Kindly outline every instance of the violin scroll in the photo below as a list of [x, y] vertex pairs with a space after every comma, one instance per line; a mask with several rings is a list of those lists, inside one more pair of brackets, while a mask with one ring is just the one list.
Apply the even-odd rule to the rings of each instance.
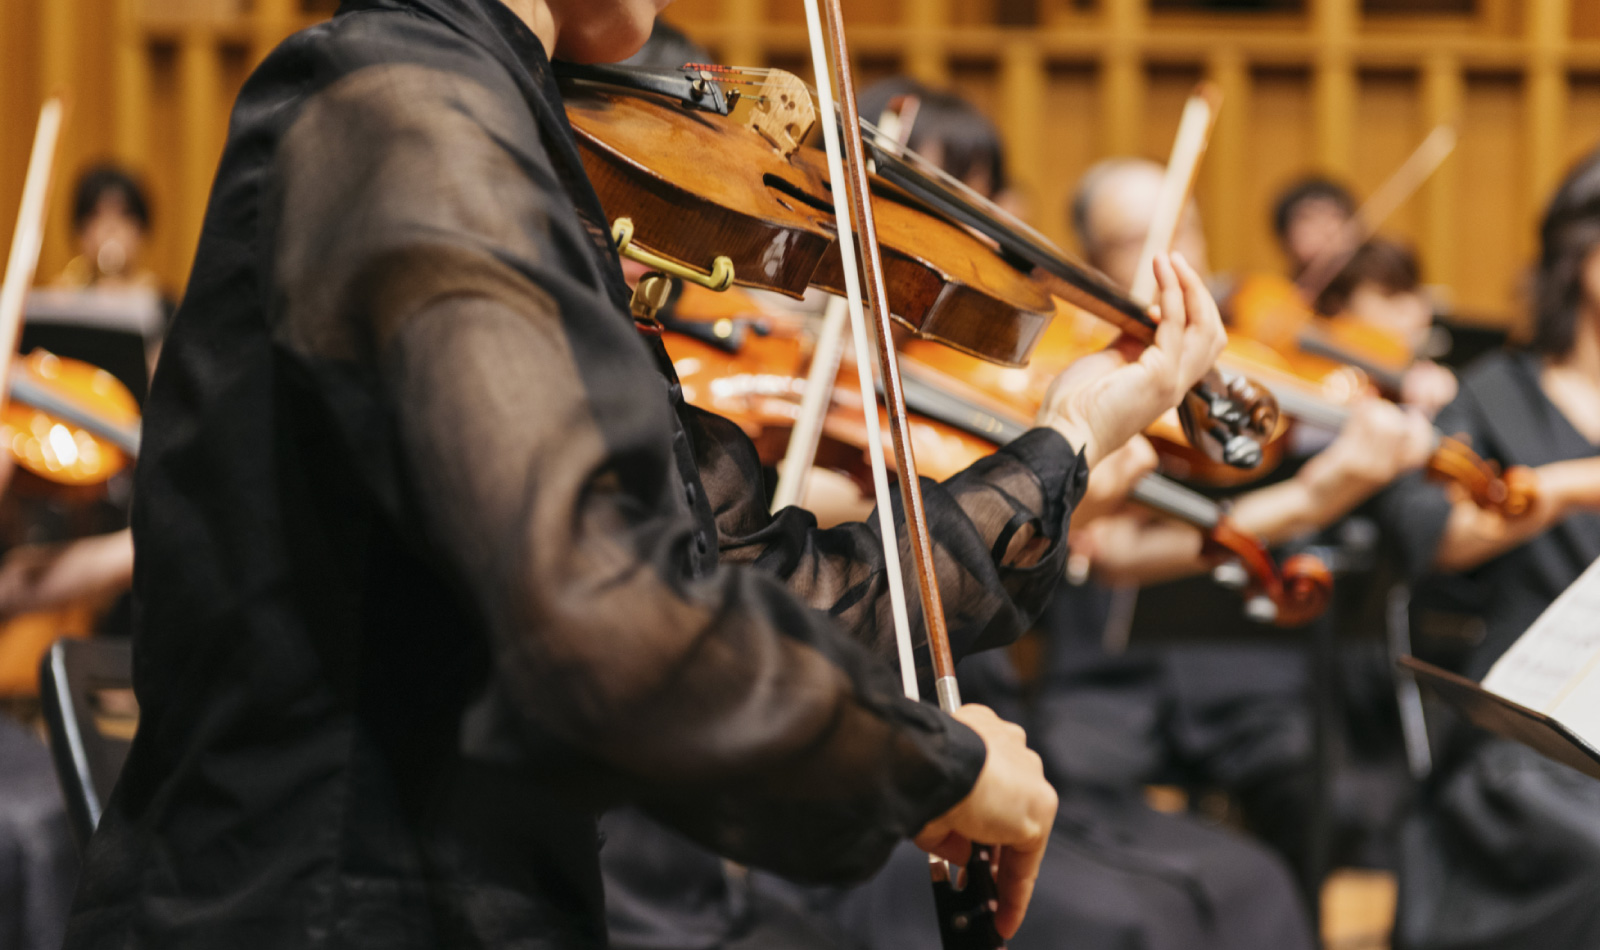
[[1425, 472], [1429, 478], [1457, 486], [1479, 507], [1512, 518], [1525, 514], [1537, 500], [1537, 479], [1533, 470], [1523, 467], [1515, 467], [1503, 473], [1497, 465], [1481, 458], [1464, 442], [1457, 438], [1441, 437], [1437, 448], [1426, 465]]
[[1185, 437], [1209, 458], [1239, 469], [1253, 469], [1262, 463], [1263, 445], [1271, 439], [1277, 427], [1279, 411], [1276, 399], [1270, 392], [1245, 377], [1214, 371], [1187, 394], [1178, 410]]
[[1224, 559], [1212, 573], [1218, 584], [1244, 591], [1246, 614], [1256, 621], [1282, 627], [1300, 626], [1316, 618], [1326, 609], [1332, 593], [1332, 573], [1315, 555], [1303, 554], [1292, 557], [1279, 569], [1265, 545], [1224, 518], [1217, 523], [1208, 536], [1207, 546]]

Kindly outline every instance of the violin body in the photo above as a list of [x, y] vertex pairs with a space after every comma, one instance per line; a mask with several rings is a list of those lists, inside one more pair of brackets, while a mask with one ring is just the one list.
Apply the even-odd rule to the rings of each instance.
[[[581, 158], [609, 219], [630, 218], [637, 243], [689, 269], [710, 273], [718, 256], [730, 260], [735, 283], [800, 297], [810, 285], [843, 294], [845, 284], [823, 157], [813, 149], [799, 148], [786, 156], [744, 123], [646, 92], [578, 82], [563, 87], [568, 117], [579, 139]], [[893, 317], [917, 333], [983, 358], [1010, 365], [1024, 364], [1054, 308], [1045, 286], [1002, 258], [991, 246], [963, 228], [917, 208], [893, 186], [876, 179], [873, 197]]]
[[1303, 379], [1317, 383], [1329, 375], [1354, 373], [1367, 384], [1390, 397], [1398, 395], [1401, 380], [1414, 358], [1413, 350], [1398, 334], [1349, 316], [1322, 317], [1313, 311], [1294, 282], [1277, 274], [1255, 273], [1241, 280], [1229, 301], [1230, 331], [1270, 346], [1288, 365], [1289, 370]]
[[[12, 395], [0, 413], [0, 440], [18, 467], [52, 484], [77, 488], [102, 484], [130, 464], [130, 453], [102, 433], [113, 428], [137, 430], [140, 420], [139, 406], [129, 390], [109, 372], [80, 361], [60, 357], [39, 348], [13, 364]], [[71, 419], [40, 406], [57, 401], [81, 411]], [[105, 421], [103, 427], [88, 421], [86, 415]], [[41, 398], [30, 398], [30, 394], [42, 394]]]

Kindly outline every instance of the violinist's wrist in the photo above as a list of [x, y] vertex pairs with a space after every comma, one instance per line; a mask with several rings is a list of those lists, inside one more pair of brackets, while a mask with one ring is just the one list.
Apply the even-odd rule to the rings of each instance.
[[1091, 427], [1081, 421], [1057, 413], [1050, 413], [1038, 420], [1039, 424], [1053, 429], [1063, 436], [1073, 450], [1082, 454], [1088, 467], [1092, 469], [1104, 455], [1099, 440]]

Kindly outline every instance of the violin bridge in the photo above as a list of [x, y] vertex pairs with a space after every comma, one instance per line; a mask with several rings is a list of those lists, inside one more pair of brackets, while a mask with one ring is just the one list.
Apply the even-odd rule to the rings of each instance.
[[756, 102], [748, 117], [748, 125], [770, 143], [785, 158], [792, 156], [806, 138], [816, 121], [816, 113], [808, 90], [804, 83], [794, 74], [774, 69], [769, 72], [758, 94]]

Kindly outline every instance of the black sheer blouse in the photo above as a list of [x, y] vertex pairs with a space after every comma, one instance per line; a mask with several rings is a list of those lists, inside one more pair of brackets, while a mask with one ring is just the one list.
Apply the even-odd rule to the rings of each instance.
[[[625, 800], [732, 858], [807, 879], [856, 879], [971, 788], [985, 755], [977, 736], [933, 708], [904, 700], [892, 667], [881, 553], [867, 524], [823, 531], [801, 510], [767, 515], [755, 449], [733, 424], [685, 406], [663, 353], [639, 336], [625, 310], [626, 291], [538, 41], [496, 0], [379, 0], [345, 4], [333, 21], [290, 38], [250, 79], [237, 103], [192, 278], [152, 390], [135, 504], [136, 688], [144, 716], [126, 768], [91, 847], [68, 946], [594, 946], [603, 942], [594, 814]], [[1039, 430], [928, 493], [946, 605], [960, 651], [1005, 643], [1027, 625], [1062, 573], [1065, 524], [1086, 469], [1059, 434]]]

